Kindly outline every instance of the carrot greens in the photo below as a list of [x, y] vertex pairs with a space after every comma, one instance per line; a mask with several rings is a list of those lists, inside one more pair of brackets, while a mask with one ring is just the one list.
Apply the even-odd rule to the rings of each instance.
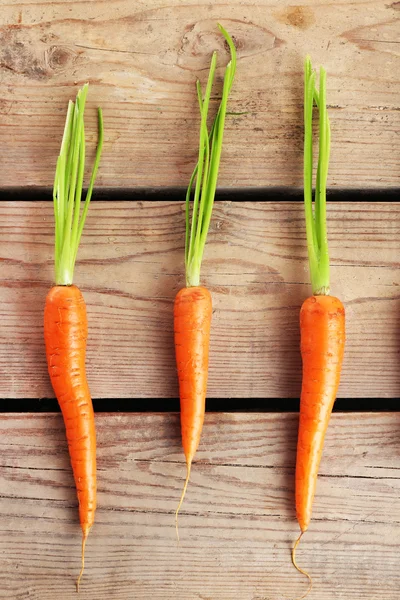
[[101, 108], [98, 109], [98, 144], [92, 173], [83, 208], [81, 215], [81, 202], [85, 163], [85, 146], [84, 113], [88, 88], [88, 83], [77, 94], [75, 102], [69, 101], [63, 137], [59, 156], [57, 161], [53, 192], [55, 223], [55, 269], [56, 285], [72, 285], [74, 267], [78, 249], [90, 202], [101, 155], [103, 143], [103, 118]]
[[[321, 66], [319, 80], [319, 93], [316, 87], [316, 76], [312, 68], [310, 58], [308, 56], [305, 62], [305, 87], [304, 126], [305, 130], [304, 139], [304, 195], [307, 243], [313, 295], [329, 294], [330, 283], [329, 274], [329, 260], [326, 217], [326, 186], [328, 170], [330, 149], [330, 126], [326, 104], [326, 72]], [[319, 115], [319, 148], [315, 190], [315, 200], [313, 209], [313, 158], [312, 125], [314, 102], [317, 107]]]
[[[190, 180], [186, 196], [186, 228], [185, 249], [186, 287], [198, 286], [200, 282], [200, 270], [214, 202], [221, 154], [228, 97], [233, 83], [236, 69], [236, 49], [230, 36], [222, 26], [218, 25], [229, 47], [231, 59], [226, 67], [221, 101], [215, 118], [209, 132], [207, 124], [210, 101], [217, 63], [217, 52], [213, 53], [204, 97], [199, 80], [197, 83], [197, 93], [201, 119], [198, 160]], [[190, 215], [190, 202], [194, 185], [193, 207]]]

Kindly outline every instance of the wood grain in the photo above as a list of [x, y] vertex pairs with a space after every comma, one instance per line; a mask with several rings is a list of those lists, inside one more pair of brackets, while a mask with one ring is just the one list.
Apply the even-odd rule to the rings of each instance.
[[[175, 294], [184, 283], [183, 249], [184, 231], [184, 204], [177, 202], [102, 202], [92, 204], [78, 259], [75, 282], [81, 287], [88, 305], [89, 331], [88, 356], [88, 376], [94, 398], [165, 398], [178, 396], [172, 332], [172, 308]], [[295, 398], [300, 394], [299, 307], [310, 291], [305, 242], [303, 207], [301, 203], [217, 202], [202, 269], [202, 280], [212, 291], [214, 309], [212, 326], [209, 397], [226, 398], [232, 397]], [[399, 307], [400, 303], [400, 203], [328, 203], [332, 293], [341, 298], [347, 310], [347, 340], [340, 397], [400, 397], [400, 370], [397, 365], [400, 349]], [[1, 238], [0, 301], [1, 332], [0, 341], [1, 397], [12, 398], [53, 397], [45, 363], [42, 320], [45, 296], [53, 279], [53, 217], [50, 202], [1, 202], [0, 207]]]
[[[177, 415], [96, 415], [98, 443], [98, 508], [96, 521], [87, 546], [87, 568], [81, 592], [82, 599], [153, 600], [281, 600], [297, 597], [305, 590], [306, 584], [290, 564], [290, 549], [298, 531], [293, 508], [293, 489], [297, 415], [227, 414], [207, 414], [202, 441], [193, 468], [192, 480], [180, 519], [181, 546], [176, 545], [173, 513], [180, 492], [184, 470]], [[398, 566], [398, 540], [400, 532], [399, 467], [400, 441], [400, 414], [333, 414], [322, 461], [312, 524], [299, 552], [299, 561], [313, 573], [314, 587], [309, 600], [397, 600], [400, 581]], [[0, 599], [71, 600], [75, 598], [74, 580], [79, 564], [80, 533], [75, 496], [61, 415], [0, 415]]]
[[90, 81], [87, 137], [94, 140], [95, 106], [103, 106], [107, 141], [98, 180], [100, 186], [120, 188], [187, 186], [197, 151], [198, 110], [196, 104], [195, 79], [205, 80], [212, 50], [220, 50], [219, 67], [215, 98], [221, 93], [222, 70], [228, 55], [215, 24], [220, 20], [233, 36], [238, 48], [238, 71], [229, 106], [230, 112], [240, 113], [228, 118], [220, 181], [223, 187], [302, 186], [302, 62], [308, 52], [316, 65], [323, 64], [328, 71], [328, 97], [332, 128], [330, 185], [347, 188], [382, 188], [399, 186], [400, 83], [397, 75], [400, 69], [398, 42], [399, 20], [398, 2], [341, 0], [300, 3], [284, 0], [232, 0], [228, 3], [171, 0], [167, 5], [159, 0], [101, 0], [65, 2], [0, 0], [1, 15], [0, 28], [0, 131], [1, 141], [0, 186], [51, 186], [62, 133], [67, 101], [84, 81]]

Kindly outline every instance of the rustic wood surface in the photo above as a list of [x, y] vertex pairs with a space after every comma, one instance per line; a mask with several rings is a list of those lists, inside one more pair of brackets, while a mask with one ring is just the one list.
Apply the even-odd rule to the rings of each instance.
[[[219, 185], [230, 189], [302, 187], [302, 62], [307, 53], [328, 71], [328, 103], [333, 133], [329, 188], [400, 189], [400, 109], [399, 2], [341, 0], [303, 4], [286, 0], [232, 0], [225, 4], [194, 0], [111, 0], [0, 0], [0, 188], [51, 187], [68, 101], [85, 81], [90, 83], [86, 129], [90, 157], [96, 138], [96, 106], [102, 105], [105, 122], [105, 143], [97, 187], [127, 190], [185, 188], [196, 159], [198, 122], [195, 80], [205, 81], [212, 50], [219, 50], [219, 69], [212, 103], [220, 96], [223, 70], [229, 55], [215, 24], [220, 21], [233, 36], [238, 50], [238, 71], [230, 100]], [[79, 598], [90, 600], [291, 600], [305, 592], [307, 582], [291, 567], [290, 550], [298, 532], [294, 511], [294, 469], [298, 416], [293, 414], [208, 414], [180, 521], [181, 545], [175, 543], [174, 513], [185, 475], [178, 414], [96, 414], [98, 442], [98, 507], [96, 523], [88, 542], [86, 571]], [[299, 307], [310, 292], [302, 203], [292, 202], [216, 202], [203, 268], [203, 281], [212, 291], [214, 307], [208, 396], [230, 404], [229, 398], [297, 398], [300, 392]], [[79, 254], [75, 277], [86, 298], [89, 318], [88, 377], [94, 399], [149, 398], [177, 398], [171, 312], [176, 291], [183, 285], [184, 202], [109, 201], [104, 191], [104, 201], [93, 201]], [[315, 578], [310, 600], [398, 600], [400, 585], [398, 541], [400, 532], [400, 413], [333, 414], [320, 471], [312, 524], [299, 549], [298, 560]], [[0, 414], [0, 600], [75, 600], [74, 582], [80, 566], [80, 536], [76, 496], [60, 414]], [[328, 206], [332, 293], [344, 300], [347, 316], [347, 343], [339, 398], [400, 398], [400, 203], [332, 202]], [[44, 300], [53, 278], [53, 209], [49, 202], [0, 201], [0, 399], [53, 398], [45, 362], [42, 324]]]
[[[81, 599], [149, 600], [285, 600], [300, 596], [307, 584], [290, 563], [290, 548], [298, 532], [293, 506], [293, 489], [297, 415], [207, 414], [202, 441], [192, 470], [192, 479], [180, 519], [181, 546], [177, 548], [173, 515], [184, 477], [184, 458], [180, 447], [178, 415], [96, 415], [98, 442], [98, 512], [87, 547], [86, 572], [80, 594]], [[397, 600], [400, 583], [398, 564], [398, 541], [400, 533], [400, 414], [333, 414], [320, 471], [312, 525], [298, 552], [299, 561], [314, 576], [314, 588], [309, 600]], [[0, 599], [75, 600], [74, 579], [79, 568], [80, 536], [75, 495], [61, 415], [54, 414], [32, 415], [0, 416]]]
[[91, 84], [88, 108], [88, 137], [94, 139], [95, 106], [101, 105], [104, 110], [106, 141], [98, 185], [119, 188], [177, 186], [186, 185], [195, 160], [197, 148], [198, 111], [196, 106], [195, 79], [204, 81], [212, 50], [220, 50], [220, 67], [215, 96], [220, 94], [222, 70], [228, 55], [215, 24], [220, 20], [234, 37], [238, 50], [238, 72], [228, 109], [237, 114], [228, 118], [220, 181], [224, 187], [302, 186], [302, 62], [309, 52], [316, 66], [323, 63], [328, 73], [328, 98], [332, 127], [332, 160], [329, 185], [347, 188], [379, 188], [399, 186], [400, 68], [398, 37], [399, 25], [399, 2], [373, 0], [332, 2], [328, 0], [303, 5], [291, 0], [232, 0], [228, 3], [171, 0], [167, 5], [160, 0], [66, 1], [0, 0], [0, 130], [1, 150], [0, 187], [52, 185], [68, 99], [74, 95], [77, 87], [87, 81]]
[[[174, 397], [178, 395], [173, 344], [172, 313], [174, 295], [184, 283], [183, 249], [184, 231], [183, 202], [94, 202], [91, 208], [76, 267], [76, 280], [87, 300], [89, 321], [88, 376], [94, 398]], [[299, 307], [310, 292], [302, 203], [217, 202], [202, 269], [203, 282], [211, 288], [214, 304], [209, 391], [209, 397], [298, 397], [300, 392], [301, 362], [299, 352]], [[347, 343], [339, 397], [398, 397], [400, 393], [400, 372], [398, 365], [400, 346], [399, 308], [400, 304], [400, 203], [329, 203], [329, 227], [332, 293], [343, 299], [347, 313]], [[44, 300], [53, 278], [53, 217], [51, 204], [43, 202], [2, 202], [0, 206], [1, 237], [0, 241], [1, 271], [0, 288], [1, 334], [0, 339], [1, 397], [16, 398], [53, 397], [45, 362], [42, 322]]]

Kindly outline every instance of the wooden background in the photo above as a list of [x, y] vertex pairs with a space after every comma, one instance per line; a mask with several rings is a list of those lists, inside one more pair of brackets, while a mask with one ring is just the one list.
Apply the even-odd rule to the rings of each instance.
[[[0, 1], [0, 398], [0, 598], [10, 600], [75, 599], [74, 582], [79, 567], [80, 539], [75, 493], [60, 414], [37, 412], [42, 401], [53, 397], [44, 359], [42, 316], [45, 295], [52, 283], [53, 221], [50, 193], [68, 100], [85, 81], [90, 82], [87, 122], [88, 156], [93, 156], [97, 105], [103, 106], [106, 141], [95, 194], [76, 267], [76, 281], [87, 299], [89, 320], [88, 375], [95, 404], [102, 398], [104, 412], [97, 414], [99, 485], [97, 520], [87, 547], [87, 566], [80, 597], [95, 600], [287, 600], [300, 597], [307, 585], [290, 564], [290, 549], [298, 531], [292, 504], [297, 414], [284, 412], [287, 399], [299, 399], [301, 370], [298, 323], [299, 307], [310, 292], [301, 197], [294, 194], [302, 185], [302, 63], [306, 53], [327, 69], [329, 111], [332, 127], [329, 216], [332, 292], [345, 301], [347, 317], [347, 345], [339, 396], [343, 408], [367, 401], [375, 411], [334, 413], [327, 437], [312, 524], [299, 551], [299, 561], [315, 578], [310, 600], [397, 600], [400, 581], [398, 572], [400, 429], [400, 412], [385, 412], [400, 396], [400, 203], [391, 201], [400, 187], [400, 113], [399, 2], [300, 2], [232, 0], [228, 3], [139, 0]], [[219, 182], [224, 194], [217, 197], [202, 273], [214, 301], [209, 395], [225, 412], [209, 412], [181, 520], [181, 546], [176, 545], [173, 514], [185, 475], [177, 414], [151, 412], [178, 396], [172, 340], [172, 301], [183, 282], [184, 189], [196, 158], [198, 121], [194, 81], [205, 79], [212, 50], [220, 51], [214, 102], [219, 98], [226, 51], [215, 24], [219, 20], [233, 36], [238, 49], [238, 71], [230, 102]], [[132, 412], [114, 413], [121, 398]], [[283, 412], [265, 412], [272, 398]], [[134, 412], [139, 399], [147, 414]], [[16, 413], [23, 400], [26, 411]]]
[[[228, 120], [220, 186], [238, 187], [302, 186], [302, 72], [304, 56], [309, 53], [316, 66], [323, 64], [329, 74], [327, 88], [332, 126], [332, 161], [329, 186], [344, 188], [399, 187], [399, 154], [398, 143], [399, 125], [398, 100], [400, 93], [398, 32], [399, 2], [368, 0], [360, 3], [346, 0], [299, 3], [293, 0], [233, 0], [223, 3], [171, 0], [168, 4], [157, 0], [69, 0], [56, 2], [52, 0], [1, 1], [0, 45], [2, 158], [0, 186], [51, 186], [67, 100], [87, 80], [92, 85], [88, 106], [103, 106], [106, 131], [106, 144], [98, 185], [121, 188], [186, 186], [196, 156], [198, 123], [195, 78], [205, 78], [212, 50], [220, 50], [220, 77], [228, 57], [215, 22], [220, 21], [231, 33], [238, 48], [239, 64], [229, 107], [232, 112], [245, 113]], [[94, 124], [95, 112], [88, 110], [88, 122]]]

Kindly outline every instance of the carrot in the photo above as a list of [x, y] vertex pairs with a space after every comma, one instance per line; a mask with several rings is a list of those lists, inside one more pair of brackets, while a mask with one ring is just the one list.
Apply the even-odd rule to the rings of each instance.
[[[312, 508], [321, 456], [326, 432], [338, 389], [344, 350], [345, 334], [345, 310], [339, 299], [329, 295], [330, 286], [326, 215], [326, 186], [330, 148], [330, 127], [326, 104], [326, 74], [323, 68], [320, 72], [319, 93], [315, 84], [315, 74], [312, 69], [310, 60], [308, 56], [305, 62], [305, 92], [304, 115], [305, 132], [304, 155], [304, 195], [307, 243], [313, 296], [305, 300], [300, 312], [301, 350], [303, 370], [296, 466], [295, 487], [296, 512], [301, 531], [292, 551], [292, 558], [294, 566], [309, 579], [309, 588], [302, 598], [308, 594], [312, 586], [312, 580], [308, 573], [296, 565], [296, 550], [302, 536], [310, 524]], [[313, 173], [312, 121], [314, 101], [319, 111], [319, 152], [316, 181], [314, 210], [312, 201]]]
[[49, 375], [63, 415], [72, 468], [76, 486], [79, 505], [79, 515], [82, 532], [82, 564], [76, 586], [78, 591], [84, 568], [84, 550], [89, 531], [93, 524], [96, 507], [96, 440], [93, 408], [85, 370], [86, 343], [88, 328], [85, 302], [80, 290], [72, 283], [76, 256], [90, 201], [101, 154], [103, 139], [103, 127], [102, 112], [99, 108], [99, 140], [92, 174], [82, 213], [80, 209], [83, 181], [85, 157], [84, 112], [88, 87], [87, 83], [78, 93], [75, 102], [69, 101], [68, 110], [60, 154], [57, 163], [53, 194], [55, 217], [55, 276], [56, 284], [47, 295], [44, 314], [44, 334]]
[[[216, 69], [217, 53], [213, 53], [206, 89], [203, 97], [200, 83], [197, 81], [197, 92], [201, 118], [198, 161], [190, 180], [186, 196], [186, 222], [185, 255], [186, 287], [180, 290], [176, 297], [174, 307], [174, 334], [180, 397], [182, 443], [186, 460], [187, 472], [184, 486], [176, 512], [176, 529], [178, 538], [178, 516], [187, 488], [190, 476], [192, 462], [199, 445], [204, 419], [208, 373], [210, 332], [212, 311], [212, 301], [210, 292], [200, 285], [200, 270], [214, 202], [221, 154], [228, 97], [232, 86], [236, 68], [236, 50], [231, 38], [223, 27], [218, 25], [230, 49], [231, 59], [226, 67], [221, 101], [210, 131], [207, 126], [207, 120], [211, 94]], [[190, 216], [190, 201], [195, 181], [192, 211]]]

